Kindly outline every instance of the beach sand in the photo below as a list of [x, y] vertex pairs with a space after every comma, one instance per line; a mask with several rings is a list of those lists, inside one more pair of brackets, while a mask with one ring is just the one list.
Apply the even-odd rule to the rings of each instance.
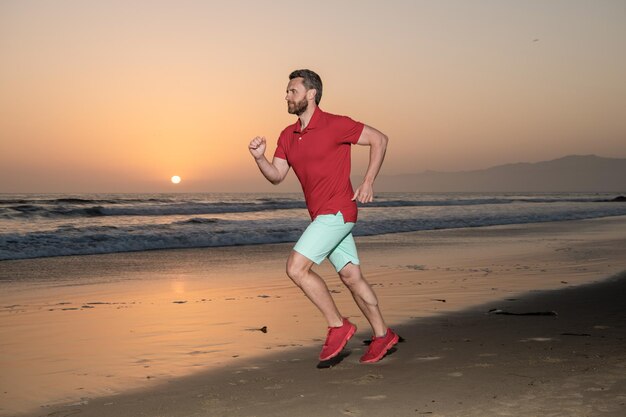
[[[370, 332], [349, 294], [326, 263], [316, 269], [327, 281], [343, 314], [351, 317], [360, 330], [337, 360], [321, 364], [316, 360], [327, 329], [320, 315], [284, 275], [284, 264], [292, 244], [174, 250], [0, 262], [0, 415], [67, 416], [428, 416], [549, 415], [577, 416], [626, 415], [626, 216], [588, 220], [417, 232], [357, 238], [365, 275], [375, 288], [387, 321], [405, 340], [377, 365], [358, 364]], [[545, 315], [494, 314], [492, 308], [511, 313], [549, 313]]]

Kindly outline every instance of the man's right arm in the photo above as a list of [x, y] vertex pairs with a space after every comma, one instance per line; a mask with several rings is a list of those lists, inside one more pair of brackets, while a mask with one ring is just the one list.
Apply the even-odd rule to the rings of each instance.
[[288, 163], [285, 159], [274, 157], [271, 163], [270, 163], [265, 156], [266, 144], [266, 138], [257, 136], [249, 143], [249, 150], [260, 170], [267, 180], [276, 185], [283, 181], [287, 174], [290, 167]]

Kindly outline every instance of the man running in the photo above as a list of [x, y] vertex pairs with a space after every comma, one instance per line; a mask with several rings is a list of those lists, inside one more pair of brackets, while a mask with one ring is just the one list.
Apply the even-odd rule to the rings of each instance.
[[[373, 202], [373, 184], [384, 159], [388, 138], [378, 130], [345, 116], [339, 116], [324, 112], [318, 106], [322, 96], [322, 81], [314, 71], [304, 69], [295, 71], [290, 74], [285, 98], [288, 105], [288, 113], [298, 115], [298, 121], [281, 132], [271, 164], [265, 156], [266, 138], [257, 136], [249, 143], [249, 150], [263, 175], [273, 184], [282, 183], [291, 166], [300, 181], [312, 222], [303, 233], [291, 252], [287, 262], [287, 274], [323, 314], [328, 324], [328, 334], [319, 357], [322, 362], [338, 355], [356, 331], [356, 326], [341, 315], [323, 279], [312, 270], [312, 266], [328, 258], [372, 327], [373, 336], [367, 352], [359, 359], [365, 363], [378, 362], [400, 339], [385, 323], [379, 308], [377, 297], [361, 272], [356, 247], [351, 231], [357, 219], [357, 201], [364, 203]], [[351, 154], [351, 144], [370, 146], [369, 166], [362, 184], [354, 191], [350, 182]]]

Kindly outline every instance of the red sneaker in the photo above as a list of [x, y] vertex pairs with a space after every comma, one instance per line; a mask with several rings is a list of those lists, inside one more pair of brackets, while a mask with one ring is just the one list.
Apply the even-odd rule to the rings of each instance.
[[342, 326], [336, 327], [328, 327], [328, 334], [319, 357], [320, 361], [325, 361], [331, 359], [339, 354], [356, 331], [356, 326], [350, 322], [344, 317]]
[[373, 336], [367, 352], [361, 357], [360, 362], [365, 363], [371, 363], [376, 362], [383, 358], [388, 351], [399, 341], [399, 336], [389, 328], [388, 329], [386, 335], [382, 337]]

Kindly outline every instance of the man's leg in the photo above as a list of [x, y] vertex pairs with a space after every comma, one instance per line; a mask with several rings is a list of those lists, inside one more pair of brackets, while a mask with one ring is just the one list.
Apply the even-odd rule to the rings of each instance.
[[342, 281], [350, 290], [355, 301], [369, 322], [374, 333], [366, 353], [360, 359], [361, 363], [373, 363], [382, 359], [398, 342], [400, 338], [392, 329], [388, 328], [380, 312], [376, 295], [369, 284], [362, 275], [355, 243], [352, 235], [350, 233], [335, 247], [328, 257], [338, 273]]
[[350, 290], [355, 301], [370, 323], [374, 332], [373, 336], [366, 352], [360, 359], [360, 363], [375, 363], [382, 359], [400, 340], [399, 336], [391, 329], [386, 326], [379, 309], [377, 299], [371, 287], [363, 277], [359, 265], [349, 262], [339, 271], [339, 275], [342, 280]]
[[307, 228], [299, 239], [289, 257], [287, 264], [287, 274], [303, 291], [306, 295], [318, 308], [322, 313], [327, 321], [329, 327], [327, 336], [319, 357], [321, 361], [326, 361], [338, 355], [356, 331], [356, 326], [347, 319], [341, 316], [325, 283], [319, 275], [311, 270], [313, 263], [320, 264], [349, 234], [355, 223], [344, 223], [342, 213], [338, 212], [337, 214], [319, 215]]
[[374, 332], [375, 336], [380, 337], [384, 336], [387, 331], [387, 326], [380, 311], [377, 298], [372, 288], [363, 276], [359, 265], [356, 265], [350, 262], [345, 265], [339, 272], [340, 278], [350, 291], [356, 303], [369, 322]]
[[335, 304], [324, 280], [310, 268], [315, 263], [293, 249], [287, 261], [287, 274], [293, 281], [317, 307], [321, 311], [328, 323], [328, 327], [337, 327], [343, 325], [343, 319]]

